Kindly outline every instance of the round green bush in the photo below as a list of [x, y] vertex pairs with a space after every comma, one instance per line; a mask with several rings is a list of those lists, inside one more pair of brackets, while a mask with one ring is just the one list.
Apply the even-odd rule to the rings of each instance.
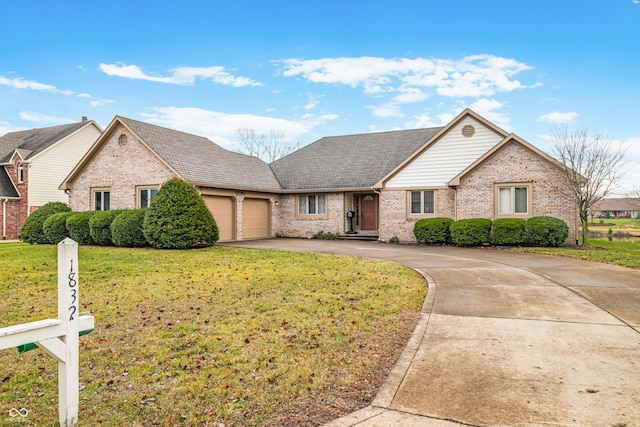
[[61, 212], [70, 212], [71, 210], [65, 203], [59, 202], [49, 202], [39, 208], [28, 216], [22, 227], [20, 234], [20, 240], [32, 244], [45, 244], [50, 243], [43, 231], [44, 222], [53, 214]]
[[68, 230], [66, 226], [66, 222], [69, 217], [75, 213], [69, 211], [67, 212], [62, 212], [51, 215], [46, 220], [43, 225], [43, 231], [48, 243], [53, 244], [57, 244], [69, 236]]
[[141, 209], [120, 211], [120, 212], [111, 223], [111, 233], [113, 244], [120, 247], [143, 247], [148, 245], [143, 233], [143, 225], [146, 212], [146, 209]]
[[192, 247], [213, 245], [219, 239], [219, 233], [217, 225], [213, 217], [196, 188], [185, 181], [177, 178], [173, 178], [162, 185], [146, 212], [143, 228], [144, 236], [151, 246], [161, 249], [183, 249]]
[[526, 220], [519, 218], [504, 218], [502, 219], [497, 219], [493, 221], [492, 230], [492, 243], [495, 245], [500, 245], [519, 246], [525, 244], [527, 239], [526, 228]]
[[90, 233], [92, 239], [97, 245], [108, 246], [113, 245], [112, 238], [111, 229], [110, 227], [112, 222], [120, 212], [116, 210], [109, 210], [107, 211], [96, 211], [90, 219], [89, 221]]
[[557, 218], [546, 216], [530, 217], [526, 223], [528, 235], [528, 243], [533, 246], [550, 247], [558, 246], [566, 241], [569, 231], [567, 224], [562, 220]]
[[442, 244], [448, 242], [450, 238], [450, 227], [453, 222], [453, 220], [449, 218], [425, 218], [419, 220], [415, 223], [413, 232], [416, 239], [417, 243], [422, 244], [422, 243], [429, 244]]
[[75, 212], [70, 216], [67, 219], [66, 225], [69, 232], [69, 237], [75, 241], [80, 245], [90, 245], [94, 243], [90, 233], [90, 227], [89, 222], [91, 218], [97, 211], [88, 211], [84, 212]]
[[471, 219], [465, 219], [453, 222], [450, 227], [451, 239], [453, 243], [459, 246], [478, 246], [489, 242], [489, 238], [492, 222], [490, 219], [480, 218], [473, 218]]

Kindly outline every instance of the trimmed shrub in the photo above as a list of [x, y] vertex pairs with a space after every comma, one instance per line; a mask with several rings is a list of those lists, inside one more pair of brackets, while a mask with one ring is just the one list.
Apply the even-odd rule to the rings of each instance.
[[74, 240], [80, 245], [90, 245], [94, 243], [90, 233], [90, 227], [89, 223], [91, 218], [97, 211], [88, 211], [84, 212], [75, 212], [70, 216], [67, 219], [66, 225], [69, 233], [69, 237]]
[[502, 219], [497, 219], [493, 221], [492, 230], [492, 243], [495, 245], [502, 245], [519, 246], [525, 244], [527, 238], [526, 229], [526, 220], [519, 218], [504, 218]]
[[313, 239], [330, 240], [336, 240], [338, 237], [338, 235], [334, 233], [329, 232], [325, 232], [321, 230], [313, 235], [312, 237]]
[[111, 229], [110, 227], [112, 222], [121, 211], [115, 210], [109, 210], [107, 211], [96, 211], [90, 219], [89, 221], [90, 233], [92, 239], [97, 245], [108, 246], [113, 245], [112, 238]]
[[451, 239], [453, 243], [459, 246], [478, 246], [489, 242], [489, 238], [492, 222], [490, 219], [480, 218], [474, 218], [472, 219], [465, 219], [453, 222], [450, 227]]
[[199, 246], [211, 246], [219, 239], [219, 233], [217, 225], [211, 213], [198, 193], [195, 187], [183, 180], [173, 177], [162, 185], [146, 212], [143, 228], [144, 236], [151, 246], [161, 249], [184, 249]]
[[534, 246], [549, 247], [558, 246], [566, 241], [569, 233], [567, 224], [562, 220], [557, 218], [546, 216], [540, 216], [529, 218], [526, 223], [528, 235], [528, 243]]
[[143, 225], [146, 212], [146, 209], [131, 210], [119, 211], [119, 213], [111, 223], [110, 227], [113, 244], [120, 247], [143, 247], [148, 245], [143, 233]]
[[66, 222], [69, 217], [75, 213], [69, 211], [67, 212], [62, 212], [51, 215], [46, 220], [43, 225], [43, 231], [48, 243], [53, 244], [57, 244], [69, 236], [68, 230], [66, 226]]
[[49, 202], [39, 208], [28, 216], [22, 227], [20, 234], [20, 240], [32, 244], [46, 244], [50, 242], [45, 235], [43, 229], [44, 223], [52, 214], [63, 212], [70, 212], [71, 210], [66, 203], [58, 202]]
[[434, 244], [440, 244], [447, 243], [450, 238], [450, 227], [453, 222], [453, 220], [449, 218], [425, 218], [419, 220], [415, 223], [413, 232], [416, 239], [417, 243]]

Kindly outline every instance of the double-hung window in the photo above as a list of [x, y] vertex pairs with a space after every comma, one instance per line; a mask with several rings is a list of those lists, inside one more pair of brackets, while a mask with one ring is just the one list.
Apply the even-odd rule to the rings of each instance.
[[140, 208], [147, 208], [150, 204], [153, 199], [156, 195], [158, 191], [156, 187], [150, 187], [146, 188], [138, 188], [138, 204]]
[[435, 190], [417, 190], [409, 192], [409, 203], [410, 215], [418, 216], [421, 215], [432, 215], [436, 213], [436, 195]]
[[298, 195], [298, 215], [302, 216], [317, 215], [326, 215], [326, 198], [325, 194], [310, 194], [306, 195]]
[[19, 184], [24, 183], [25, 176], [24, 171], [25, 173], [25, 168], [23, 163], [19, 163], [17, 167], [17, 180]]
[[497, 187], [498, 205], [498, 215], [529, 215], [529, 201], [530, 197], [529, 190], [529, 186], [523, 185], [503, 186], [501, 185]]
[[93, 204], [94, 210], [99, 211], [105, 211], [110, 210], [110, 190], [104, 189], [93, 190]]

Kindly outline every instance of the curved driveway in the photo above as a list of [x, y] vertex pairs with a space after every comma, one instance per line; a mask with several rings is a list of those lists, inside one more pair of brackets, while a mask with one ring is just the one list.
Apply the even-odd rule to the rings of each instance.
[[236, 242], [230, 246], [354, 255], [391, 260], [415, 269], [429, 281], [429, 290], [420, 321], [402, 356], [370, 406], [331, 423], [331, 427], [416, 426], [598, 426], [627, 427], [640, 426], [640, 271], [602, 264], [541, 255], [489, 249], [471, 249], [382, 244], [377, 242], [327, 241], [296, 239], [270, 239]]

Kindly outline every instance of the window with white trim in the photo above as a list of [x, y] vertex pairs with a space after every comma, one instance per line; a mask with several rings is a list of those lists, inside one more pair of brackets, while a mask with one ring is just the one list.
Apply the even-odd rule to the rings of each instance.
[[155, 197], [158, 191], [157, 187], [151, 187], [147, 188], [138, 188], [138, 204], [139, 208], [147, 208]]
[[410, 215], [424, 215], [435, 214], [435, 190], [421, 190], [419, 191], [410, 191]]
[[19, 163], [17, 167], [17, 179], [18, 183], [24, 183], [24, 164], [20, 163]]
[[99, 211], [105, 211], [110, 210], [110, 190], [106, 189], [93, 190], [93, 206], [94, 210]]
[[528, 186], [498, 186], [498, 215], [527, 215], [529, 210], [529, 190]]
[[298, 215], [326, 215], [326, 199], [325, 194], [310, 194], [306, 195], [298, 195]]

